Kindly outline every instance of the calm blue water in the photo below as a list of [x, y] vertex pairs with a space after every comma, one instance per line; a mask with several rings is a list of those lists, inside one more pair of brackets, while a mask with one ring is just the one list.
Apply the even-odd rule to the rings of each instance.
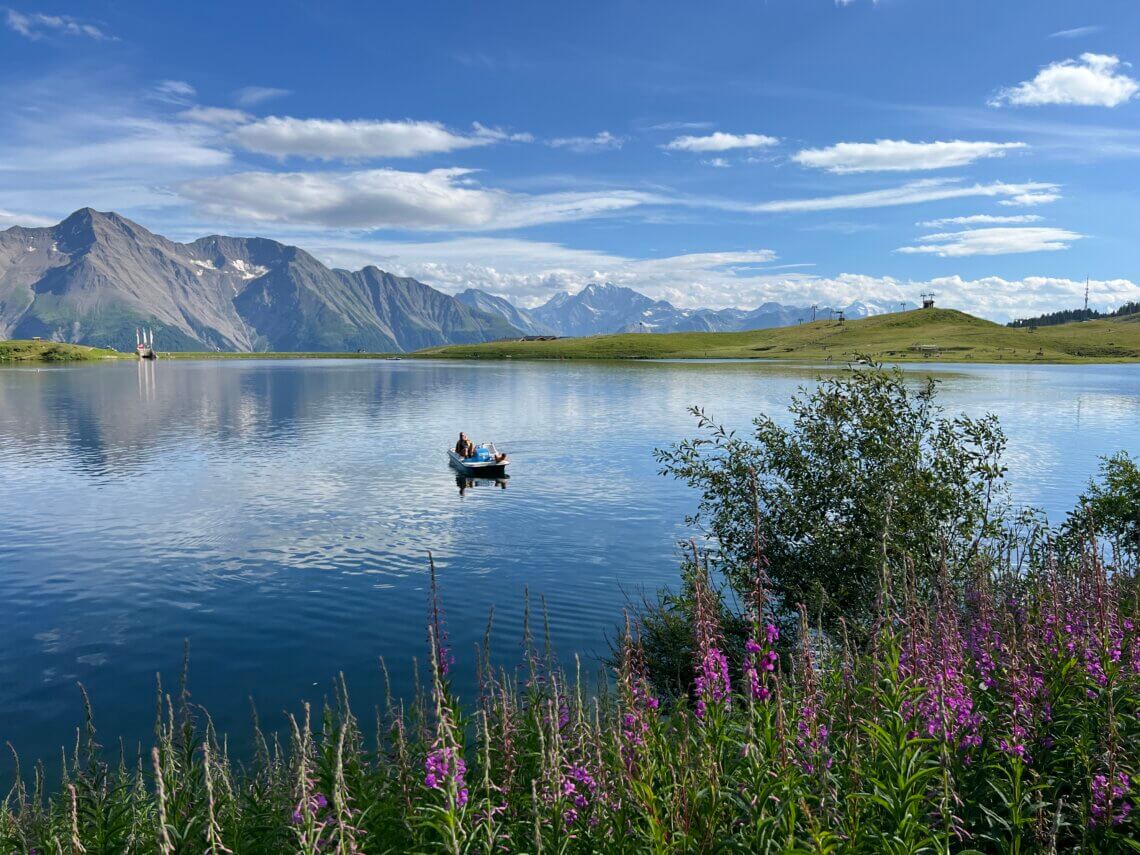
[[[461, 690], [470, 691], [472, 650], [494, 605], [496, 651], [505, 663], [519, 659], [524, 589], [546, 597], [554, 643], [564, 655], [602, 656], [625, 598], [675, 581], [677, 541], [694, 498], [685, 488], [657, 475], [651, 449], [692, 435], [691, 403], [742, 429], [759, 412], [780, 414], [797, 386], [811, 382], [819, 369], [749, 364], [579, 364], [329, 361], [173, 362], [0, 370], [0, 740], [11, 740], [25, 757], [55, 757], [80, 720], [78, 680], [91, 692], [103, 742], [146, 740], [152, 729], [154, 673], [176, 682], [185, 638], [191, 639], [191, 691], [223, 729], [246, 736], [250, 695], [272, 726], [304, 698], [319, 702], [340, 669], [363, 711], [382, 697], [377, 657], [385, 656], [400, 691], [409, 687], [412, 656], [424, 656], [428, 549], [436, 556]], [[1101, 455], [1123, 448], [1140, 454], [1140, 366], [968, 367], [943, 374], [943, 402], [950, 411], [998, 413], [1009, 436], [1010, 482], [1016, 499], [1059, 515], [1070, 506]], [[513, 463], [507, 488], [481, 483], [461, 493], [444, 455], [460, 428], [509, 450]]]

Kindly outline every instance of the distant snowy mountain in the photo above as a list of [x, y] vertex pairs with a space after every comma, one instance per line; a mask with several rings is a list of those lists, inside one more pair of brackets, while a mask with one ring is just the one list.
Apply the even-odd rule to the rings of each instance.
[[555, 329], [539, 321], [529, 312], [516, 306], [504, 298], [475, 289], [468, 289], [455, 295], [455, 299], [468, 307], [488, 314], [499, 315], [515, 328], [527, 335], [553, 335], [558, 334]]
[[[581, 336], [626, 332], [737, 331], [786, 326], [813, 319], [813, 309], [770, 302], [751, 310], [731, 309], [680, 309], [666, 301], [654, 300], [630, 288], [606, 283], [588, 285], [576, 294], [560, 292], [543, 305], [528, 312], [533, 319], [560, 335]], [[841, 309], [847, 318], [855, 319], [899, 310], [901, 304], [857, 301]], [[814, 311], [815, 318], [827, 318], [838, 310], [818, 305]], [[489, 306], [466, 303], [489, 312]], [[908, 303], [900, 308], [912, 309], [915, 305]], [[520, 325], [504, 314], [514, 326]]]

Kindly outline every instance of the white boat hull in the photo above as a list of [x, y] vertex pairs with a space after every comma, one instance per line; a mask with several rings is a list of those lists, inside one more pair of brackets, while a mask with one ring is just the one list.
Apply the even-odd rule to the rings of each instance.
[[472, 458], [465, 458], [456, 453], [453, 449], [449, 449], [448, 454], [450, 465], [465, 474], [491, 478], [504, 473], [509, 461], [505, 460], [501, 461], [487, 460], [482, 461]]

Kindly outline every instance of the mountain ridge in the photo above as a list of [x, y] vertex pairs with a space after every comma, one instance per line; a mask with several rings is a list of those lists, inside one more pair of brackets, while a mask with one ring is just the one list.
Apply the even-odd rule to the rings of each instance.
[[371, 265], [355, 272], [329, 268], [303, 249], [268, 239], [210, 235], [186, 244], [174, 242], [116, 213], [81, 208], [55, 226], [29, 228], [16, 226], [0, 232], [0, 338], [44, 338], [62, 342], [133, 348], [133, 330], [142, 325], [155, 330], [161, 350], [288, 351], [405, 351], [446, 344], [475, 343], [518, 335], [500, 315], [483, 312], [411, 278], [395, 276]]
[[[519, 309], [503, 298], [469, 288], [464, 294], [476, 294], [507, 305], [558, 335], [573, 337], [639, 332], [652, 333], [693, 332], [731, 332], [789, 326], [812, 318], [813, 307], [788, 305], [770, 301], [750, 310], [734, 308], [718, 309], [699, 308], [681, 309], [664, 300], [655, 300], [631, 288], [603, 282], [589, 284], [574, 294], [564, 291], [557, 292], [545, 304], [529, 310]], [[855, 301], [840, 309], [817, 305], [814, 313], [819, 317], [828, 317], [841, 309], [850, 320], [896, 311], [897, 305], [867, 301]], [[905, 303], [905, 310], [916, 308], [913, 304]]]

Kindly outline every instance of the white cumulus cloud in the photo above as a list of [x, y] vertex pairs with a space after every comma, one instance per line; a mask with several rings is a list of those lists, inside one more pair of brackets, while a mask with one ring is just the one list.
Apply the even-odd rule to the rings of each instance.
[[713, 152], [722, 152], [738, 149], [749, 149], [769, 147], [779, 144], [779, 138], [757, 133], [741, 134], [734, 134], [722, 132], [716, 132], [711, 134], [701, 136], [687, 135], [676, 138], [662, 147], [668, 150], [706, 153]]
[[457, 133], [438, 122], [406, 120], [369, 120], [305, 119], [271, 116], [239, 127], [232, 134], [233, 141], [246, 150], [278, 157], [297, 156], [314, 159], [331, 160], [335, 159], [356, 160], [391, 157], [411, 157], [428, 154], [443, 153], [506, 141], [530, 141], [528, 134], [513, 134], [476, 124], [470, 133]]
[[991, 227], [925, 235], [917, 245], [898, 248], [897, 252], [909, 254], [931, 254], [943, 257], [983, 256], [1061, 250], [1068, 249], [1072, 241], [1082, 239], [1083, 235], [1063, 229], [1048, 227]]
[[1079, 58], [1052, 63], [1041, 69], [1033, 79], [1002, 90], [989, 101], [990, 106], [1012, 105], [1016, 106], [1069, 105], [1116, 107], [1132, 99], [1140, 89], [1140, 82], [1121, 71], [1127, 64], [1114, 55], [1083, 53]]
[[940, 141], [927, 143], [882, 139], [869, 143], [842, 142], [826, 148], [807, 149], [797, 152], [792, 159], [799, 164], [841, 174], [877, 171], [911, 171], [940, 169], [963, 166], [984, 158], [1003, 157], [1008, 151], [1026, 148], [1026, 143], [973, 142], [960, 140]]

